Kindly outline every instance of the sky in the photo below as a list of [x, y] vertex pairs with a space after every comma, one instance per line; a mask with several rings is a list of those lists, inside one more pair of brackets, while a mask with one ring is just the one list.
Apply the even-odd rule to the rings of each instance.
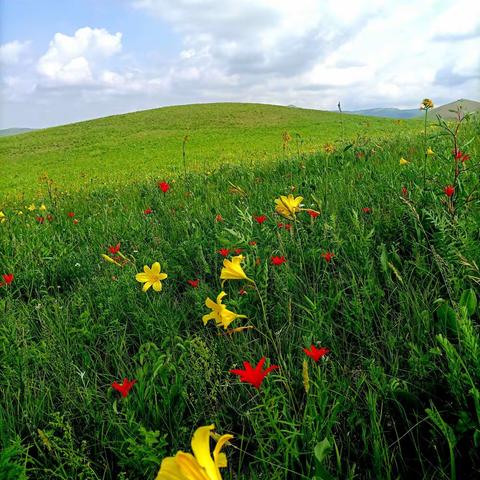
[[0, 128], [22, 127], [40, 128], [94, 118], [169, 105], [212, 102], [255, 102], [334, 110], [339, 100], [344, 110], [381, 107], [417, 108], [424, 97], [431, 98], [437, 106], [461, 98], [480, 100], [480, 2], [470, 0], [92, 0], [0, 0]]

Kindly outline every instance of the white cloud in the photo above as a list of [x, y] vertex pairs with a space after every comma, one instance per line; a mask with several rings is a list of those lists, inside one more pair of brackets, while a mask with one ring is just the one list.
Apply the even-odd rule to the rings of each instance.
[[4, 44], [0, 46], [0, 63], [6, 65], [15, 65], [21, 62], [22, 59], [25, 55], [29, 48], [30, 42], [28, 41], [23, 42], [16, 40], [9, 42]]

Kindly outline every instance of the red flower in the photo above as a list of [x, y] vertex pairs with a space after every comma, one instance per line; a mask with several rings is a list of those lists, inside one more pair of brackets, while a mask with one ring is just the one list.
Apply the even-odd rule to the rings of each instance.
[[43, 216], [37, 216], [36, 219], [37, 222], [41, 224], [43, 224], [45, 219]]
[[215, 221], [218, 222], [223, 222], [224, 219], [223, 218], [221, 214], [217, 214], [215, 218]]
[[75, 215], [75, 213], [73, 212], [69, 212], [68, 215], [68, 217], [73, 218]]
[[274, 265], [280, 265], [286, 262], [286, 260], [284, 256], [278, 257], [280, 256], [272, 256], [271, 259], [271, 263]]
[[79, 223], [79, 220], [78, 219], [74, 219], [73, 221], [73, 225], [74, 223], [75, 225]]
[[362, 210], [363, 212], [367, 214], [371, 213], [371, 208], [367, 207], [364, 207]]
[[317, 218], [320, 214], [320, 213], [313, 210], [307, 210], [307, 213], [313, 218]]
[[0, 286], [9, 285], [11, 284], [14, 279], [14, 275], [12, 274], [2, 274], [2, 277], [4, 281], [0, 283]]
[[278, 223], [277, 226], [279, 228], [283, 228], [283, 223]]
[[262, 357], [254, 369], [248, 361], [243, 362], [244, 370], [238, 369], [230, 370], [230, 373], [240, 376], [240, 381], [242, 382], [249, 383], [255, 387], [255, 388], [259, 389], [265, 377], [272, 371], [279, 368], [277, 365], [273, 365], [264, 370], [263, 371], [263, 366], [265, 362], [265, 357]]
[[109, 246], [108, 249], [111, 254], [117, 254], [120, 250], [120, 243], [116, 244], [118, 245], [113, 246]]
[[122, 384], [119, 384], [115, 381], [111, 384], [112, 388], [113, 388], [121, 393], [122, 397], [126, 397], [133, 386], [137, 381], [138, 380], [135, 380], [129, 381], [128, 378], [124, 378]]
[[199, 284], [199, 279], [195, 279], [197, 280], [187, 280], [187, 281], [191, 287], [196, 288], [198, 288]]
[[267, 220], [267, 217], [264, 215], [260, 215], [262, 216], [254, 216], [254, 219], [260, 224], [261, 224]]
[[242, 248], [238, 248], [234, 250], [234, 253], [237, 255], [241, 254], [243, 250]]
[[406, 187], [404, 186], [402, 186], [402, 195], [404, 198], [408, 198], [408, 191]]
[[449, 186], [444, 187], [444, 192], [449, 198], [452, 197], [455, 192], [455, 188], [451, 185], [447, 185]]
[[461, 159], [461, 161], [462, 163], [470, 159], [470, 156], [468, 154], [464, 154]]
[[218, 253], [224, 257], [227, 257], [230, 252], [230, 250], [226, 248], [223, 248], [219, 250], [218, 249]]
[[257, 242], [255, 241], [250, 241], [249, 244], [251, 246], [256, 246], [257, 244]]
[[292, 225], [290, 224], [285, 224], [284, 227], [286, 230], [291, 230]]
[[167, 182], [163, 181], [158, 183], [158, 187], [162, 190], [163, 193], [165, 193], [170, 189], [170, 185]]
[[320, 358], [321, 358], [328, 353], [329, 353], [329, 349], [324, 347], [318, 348], [313, 345], [311, 345], [310, 350], [306, 348], [303, 349], [307, 356], [311, 357], [315, 362], [318, 362]]
[[324, 252], [326, 253], [322, 253], [321, 255], [325, 260], [328, 263], [330, 263], [332, 259], [335, 255], [333, 252]]
[[48, 221], [51, 222], [52, 222], [54, 218], [52, 214], [48, 214], [47, 217]]
[[239, 290], [239, 294], [242, 295], [242, 296], [247, 294], [246, 290], [242, 288]]
[[144, 211], [145, 216], [146, 215], [148, 215], [153, 213], [153, 210], [150, 208], [146, 209]]

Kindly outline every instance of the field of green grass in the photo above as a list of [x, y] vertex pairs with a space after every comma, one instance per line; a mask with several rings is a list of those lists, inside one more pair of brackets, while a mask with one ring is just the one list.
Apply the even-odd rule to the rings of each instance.
[[[187, 159], [199, 163], [197, 171], [182, 172], [181, 140], [188, 127], [178, 116], [162, 126], [158, 120], [168, 109], [133, 114], [131, 127], [124, 117], [114, 117], [0, 140], [2, 152], [9, 152], [7, 174], [0, 181], [11, 196], [0, 208], [0, 384], [0, 479], [41, 480], [155, 479], [164, 458], [192, 450], [190, 443], [196, 428], [214, 423], [216, 432], [235, 436], [224, 448], [229, 465], [221, 470], [223, 480], [440, 479], [474, 480], [480, 476], [480, 321], [478, 304], [480, 280], [480, 123], [466, 120], [455, 133], [429, 125], [423, 137], [421, 121], [399, 123], [344, 117], [344, 136], [336, 114], [291, 110], [297, 121], [281, 122], [281, 107], [265, 107], [272, 116], [251, 115], [247, 129], [244, 116], [206, 115], [214, 106], [202, 106], [190, 125]], [[228, 309], [247, 318], [236, 318], [227, 329], [201, 319], [211, 311], [205, 304], [207, 297], [215, 300], [222, 290]], [[277, 365], [257, 389], [229, 371], [266, 357], [266, 366]], [[144, 291], [135, 276], [156, 261], [168, 275], [161, 291]], [[244, 273], [252, 280], [220, 280], [225, 248], [229, 259], [242, 253]], [[275, 199], [290, 194], [303, 197], [301, 210], [291, 220], [276, 212]], [[32, 181], [45, 169], [54, 181], [40, 186], [22, 178], [21, 163], [33, 163], [23, 174]], [[125, 398], [111, 385], [125, 378], [137, 380]], [[316, 362], [304, 353], [312, 345], [330, 350]], [[96, 179], [82, 191], [76, 183], [81, 172], [87, 185], [90, 167]], [[287, 130], [292, 137], [283, 154], [282, 133]], [[294, 133], [297, 129], [305, 140], [297, 150]], [[164, 193], [156, 182], [166, 179], [171, 187]], [[181, 479], [215, 479], [204, 473]], [[276, 152], [280, 159], [272, 163], [263, 160]], [[325, 152], [324, 142], [334, 143], [334, 151]], [[465, 156], [454, 159], [454, 146]], [[132, 161], [133, 169], [116, 170]], [[168, 171], [169, 154], [176, 171]], [[336, 119], [322, 124], [322, 115]]]
[[114, 182], [120, 185], [133, 181], [143, 181], [155, 175], [168, 175], [183, 170], [182, 142], [188, 134], [186, 146], [186, 167], [191, 171], [207, 171], [223, 163], [248, 164], [263, 164], [283, 156], [282, 133], [288, 131], [292, 137], [288, 154], [301, 150], [305, 152], [318, 150], [325, 144], [340, 139], [342, 134], [342, 121], [345, 138], [353, 139], [358, 136], [389, 135], [399, 131], [413, 131], [421, 129], [421, 121], [399, 122], [395, 120], [347, 115], [337, 113], [260, 104], [223, 103], [169, 107], [115, 116], [37, 131], [19, 136], [0, 138], [0, 156], [3, 160], [0, 182], [0, 197], [18, 197], [19, 193], [30, 197], [39, 191], [39, 178], [47, 174], [62, 190], [81, 191]]

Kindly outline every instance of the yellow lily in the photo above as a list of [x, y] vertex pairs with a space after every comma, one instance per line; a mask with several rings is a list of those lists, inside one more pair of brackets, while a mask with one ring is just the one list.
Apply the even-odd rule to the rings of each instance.
[[153, 286], [153, 289], [159, 293], [162, 289], [162, 285], [161, 280], [166, 279], [168, 275], [165, 273], [161, 273], [161, 267], [159, 262], [155, 262], [152, 267], [144, 266], [144, 272], [137, 273], [135, 278], [139, 282], [144, 283], [143, 288], [144, 292], [148, 291], [149, 288]]
[[406, 165], [410, 163], [410, 162], [402, 157], [401, 158], [399, 162], [400, 165]]
[[216, 427], [213, 425], [199, 427], [195, 432], [192, 438], [191, 444], [192, 450], [194, 455], [180, 451], [173, 457], [167, 457], [162, 461], [160, 470], [155, 480], [222, 480], [221, 474], [219, 469], [227, 467], [227, 460], [226, 455], [220, 451], [225, 443], [232, 439], [234, 435], [226, 434], [219, 437], [213, 452], [213, 459], [210, 450], [210, 432]]
[[243, 255], [234, 256], [231, 260], [227, 259], [226, 258], [223, 262], [224, 267], [222, 268], [220, 277], [223, 281], [222, 286], [225, 280], [247, 280], [253, 282], [250, 278], [248, 278], [241, 266], [241, 262], [243, 261], [244, 257]]
[[3, 211], [0, 211], [0, 223], [2, 223], [6, 221], [6, 216]]
[[294, 198], [292, 194], [287, 195], [289, 196], [282, 196], [275, 200], [276, 206], [275, 208], [276, 212], [288, 219], [293, 220], [295, 219], [295, 214], [301, 211], [300, 205], [303, 200], [301, 196]]
[[427, 155], [430, 156], [434, 155], [434, 151], [430, 148], [432, 147], [428, 147], [427, 151], [426, 152]]
[[233, 321], [238, 318], [248, 318], [244, 315], [240, 315], [228, 310], [226, 306], [222, 304], [223, 297], [227, 295], [223, 290], [217, 297], [216, 302], [215, 302], [208, 297], [205, 302], [205, 305], [212, 310], [212, 312], [203, 316], [202, 319], [205, 326], [209, 320], [215, 320], [217, 326], [223, 325], [225, 331]]
[[39, 208], [40, 211], [46, 211], [47, 209], [46, 205], [42, 203], [42, 204]]
[[29, 211], [33, 211], [37, 209], [36, 208], [35, 204], [31, 203], [33, 204], [31, 204], [27, 207], [26, 207]]

